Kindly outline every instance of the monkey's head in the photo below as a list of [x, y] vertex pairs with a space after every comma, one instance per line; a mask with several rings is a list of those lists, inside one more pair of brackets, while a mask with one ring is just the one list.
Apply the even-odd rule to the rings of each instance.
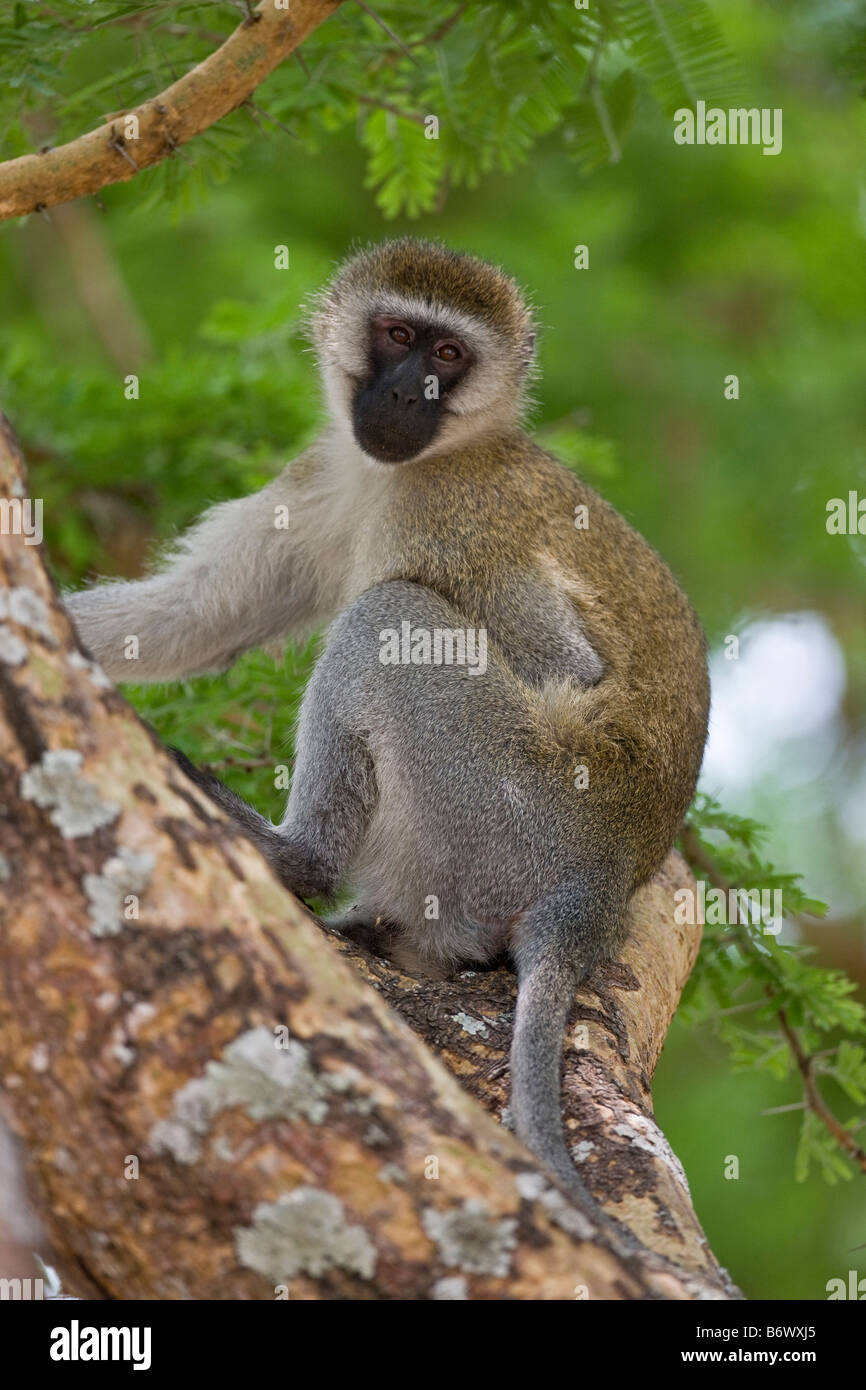
[[477, 434], [514, 423], [523, 408], [533, 355], [534, 329], [530, 311], [517, 284], [494, 266], [474, 257], [452, 251], [436, 243], [406, 237], [369, 248], [348, 261], [318, 300], [312, 318], [312, 330], [332, 411], [337, 422], [347, 421], [363, 454], [381, 464], [397, 464], [454, 448]]

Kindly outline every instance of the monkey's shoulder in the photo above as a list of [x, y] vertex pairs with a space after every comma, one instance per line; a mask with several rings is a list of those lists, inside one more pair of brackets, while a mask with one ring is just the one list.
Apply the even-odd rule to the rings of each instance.
[[621, 568], [628, 576], [637, 569], [664, 577], [670, 573], [659, 555], [618, 510], [573, 469], [522, 432], [514, 429], [482, 439], [455, 456], [435, 461], [414, 493], [428, 526], [444, 523], [457, 528], [481, 548], [523, 555], [552, 553], [559, 563], [584, 570], [598, 568], [607, 576]]

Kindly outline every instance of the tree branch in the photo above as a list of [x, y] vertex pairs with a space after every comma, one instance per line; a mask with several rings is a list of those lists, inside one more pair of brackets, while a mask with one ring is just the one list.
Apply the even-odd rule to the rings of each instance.
[[[113, 116], [105, 125], [61, 146], [0, 164], [0, 220], [21, 216], [95, 192], [106, 185], [131, 179], [135, 174], [158, 163], [242, 104], [268, 75], [301, 44], [308, 34], [334, 12], [341, 0], [291, 0], [290, 9], [276, 9], [272, 0], [263, 0], [254, 13], [254, 22], [244, 21], [213, 54], [151, 100]], [[124, 139], [125, 118], [134, 115], [138, 122], [138, 139]]]

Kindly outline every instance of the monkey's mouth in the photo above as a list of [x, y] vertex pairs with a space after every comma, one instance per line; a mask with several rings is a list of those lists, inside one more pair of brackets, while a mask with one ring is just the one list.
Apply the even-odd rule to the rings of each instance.
[[399, 419], [389, 419], [373, 421], [368, 419], [363, 421], [356, 420], [354, 424], [355, 439], [364, 452], [381, 463], [396, 464], [411, 461], [433, 442], [438, 431], [438, 426], [435, 422], [432, 428], [420, 428], [422, 421], [413, 421], [411, 425]]

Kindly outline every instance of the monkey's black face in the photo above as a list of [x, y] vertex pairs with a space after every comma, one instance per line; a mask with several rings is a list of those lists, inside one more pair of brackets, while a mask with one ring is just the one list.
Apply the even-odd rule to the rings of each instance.
[[354, 436], [365, 452], [383, 463], [400, 463], [415, 457], [434, 441], [446, 417], [448, 395], [465, 376], [473, 362], [467, 345], [457, 337], [445, 335], [433, 324], [379, 315], [370, 322], [369, 373], [359, 382], [353, 405]]

